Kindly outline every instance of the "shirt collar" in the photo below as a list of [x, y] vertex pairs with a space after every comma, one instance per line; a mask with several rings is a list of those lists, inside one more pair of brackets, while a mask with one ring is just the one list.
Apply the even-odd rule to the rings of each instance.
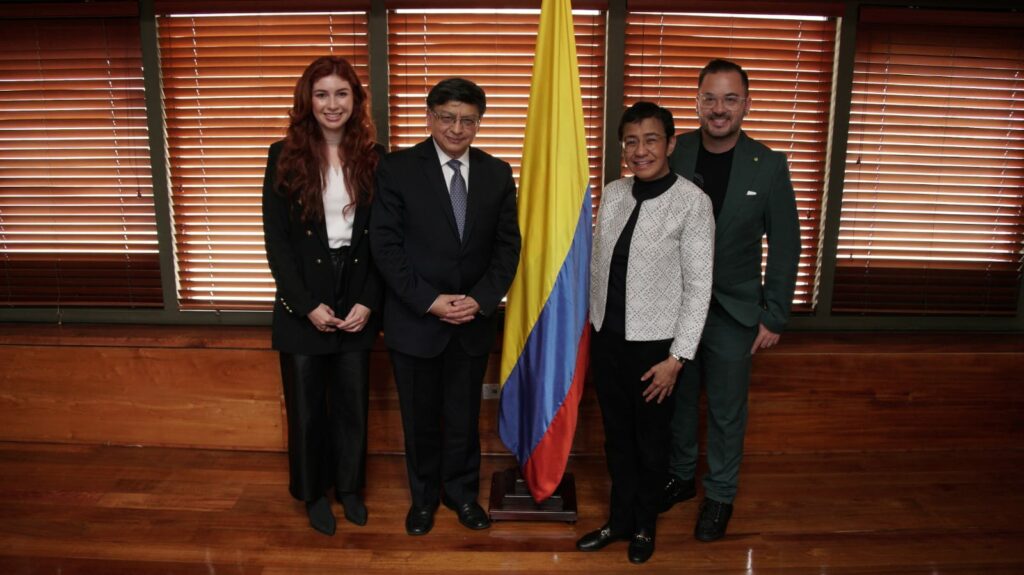
[[463, 155], [457, 158], [453, 158], [446, 153], [442, 149], [433, 138], [430, 138], [438, 155], [438, 157], [442, 166], [446, 165], [451, 159], [458, 159], [461, 163], [462, 166], [468, 166], [469, 160], [469, 152], [470, 148], [468, 146]]

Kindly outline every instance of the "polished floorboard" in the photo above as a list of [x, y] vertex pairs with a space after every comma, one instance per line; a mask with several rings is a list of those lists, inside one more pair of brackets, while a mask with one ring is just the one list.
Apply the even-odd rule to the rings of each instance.
[[[574, 541], [583, 533], [600, 526], [605, 518], [608, 484], [602, 458], [574, 458], [568, 466], [576, 475], [580, 510], [578, 523], [499, 522], [487, 531], [473, 532], [460, 527], [453, 513], [441, 507], [433, 531], [422, 538], [405, 536], [403, 524], [408, 502], [402, 457], [378, 454], [369, 458], [367, 498], [370, 520], [363, 528], [344, 522], [338, 505], [339, 527], [335, 537], [322, 536], [308, 527], [302, 506], [287, 496], [286, 458], [280, 453], [16, 443], [0, 443], [0, 574], [136, 574], [531, 573], [833, 574], [866, 575], [909, 574], [1024, 574], [1024, 451], [949, 451], [749, 456], [744, 463], [741, 491], [727, 538], [707, 545], [692, 538], [698, 500], [679, 504], [659, 520], [656, 554], [640, 567], [627, 563], [625, 542], [587, 555], [574, 550]], [[490, 473], [510, 466], [508, 457], [485, 457], [481, 501], [486, 505]]]

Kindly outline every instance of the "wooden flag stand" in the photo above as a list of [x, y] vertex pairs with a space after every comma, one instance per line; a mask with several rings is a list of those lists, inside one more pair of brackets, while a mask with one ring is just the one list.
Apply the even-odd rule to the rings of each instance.
[[559, 521], [574, 523], [577, 519], [577, 505], [574, 476], [569, 472], [564, 473], [561, 482], [550, 497], [539, 504], [534, 501], [521, 475], [518, 466], [493, 473], [492, 479], [488, 511], [491, 519], [496, 521], [505, 520]]

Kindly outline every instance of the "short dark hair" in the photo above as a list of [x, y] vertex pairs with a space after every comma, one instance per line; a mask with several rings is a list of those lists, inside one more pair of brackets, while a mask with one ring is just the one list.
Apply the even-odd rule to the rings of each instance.
[[471, 81], [463, 78], [456, 77], [443, 80], [432, 87], [426, 98], [426, 105], [432, 110], [436, 106], [441, 105], [454, 101], [476, 106], [480, 115], [483, 116], [486, 108], [486, 97], [484, 91], [478, 85]]
[[698, 81], [698, 89], [702, 84], [706, 75], [723, 72], [737, 72], [740, 76], [745, 90], [749, 95], [749, 79], [746, 71], [739, 65], [731, 61], [723, 59], [713, 59], [703, 68], [699, 74]]
[[657, 118], [662, 124], [665, 131], [665, 135], [667, 140], [671, 139], [674, 135], [674, 121], [671, 112], [667, 109], [649, 101], [638, 101], [628, 108], [623, 114], [618, 127], [618, 138], [620, 142], [622, 141], [625, 124], [637, 123], [649, 118]]

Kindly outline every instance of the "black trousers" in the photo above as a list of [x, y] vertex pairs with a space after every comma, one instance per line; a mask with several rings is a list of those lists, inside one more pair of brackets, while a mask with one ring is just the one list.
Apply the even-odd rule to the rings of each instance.
[[655, 401], [645, 402], [642, 393], [650, 381], [641, 381], [641, 375], [668, 356], [671, 340], [632, 342], [619, 335], [592, 331], [590, 356], [590, 368], [601, 410], [605, 434], [605, 453], [612, 484], [610, 500], [609, 525], [620, 533], [633, 533], [641, 529], [655, 530], [660, 495], [666, 481], [670, 450], [670, 423], [675, 402], [669, 397], [660, 404]]
[[481, 399], [481, 387], [487, 363], [487, 355], [469, 356], [459, 341], [452, 340], [441, 355], [431, 358], [419, 358], [391, 349], [391, 357], [399, 396], [405, 443], [407, 469], [412, 502], [415, 506], [437, 506], [443, 489], [444, 496], [455, 506], [477, 500], [479, 489], [481, 455], [478, 423]]
[[290, 477], [289, 492], [298, 500], [315, 501], [334, 486], [336, 494], [356, 491], [364, 487], [368, 407], [369, 353], [366, 349], [325, 355], [309, 355], [280, 353], [280, 362], [288, 422], [288, 450]]

